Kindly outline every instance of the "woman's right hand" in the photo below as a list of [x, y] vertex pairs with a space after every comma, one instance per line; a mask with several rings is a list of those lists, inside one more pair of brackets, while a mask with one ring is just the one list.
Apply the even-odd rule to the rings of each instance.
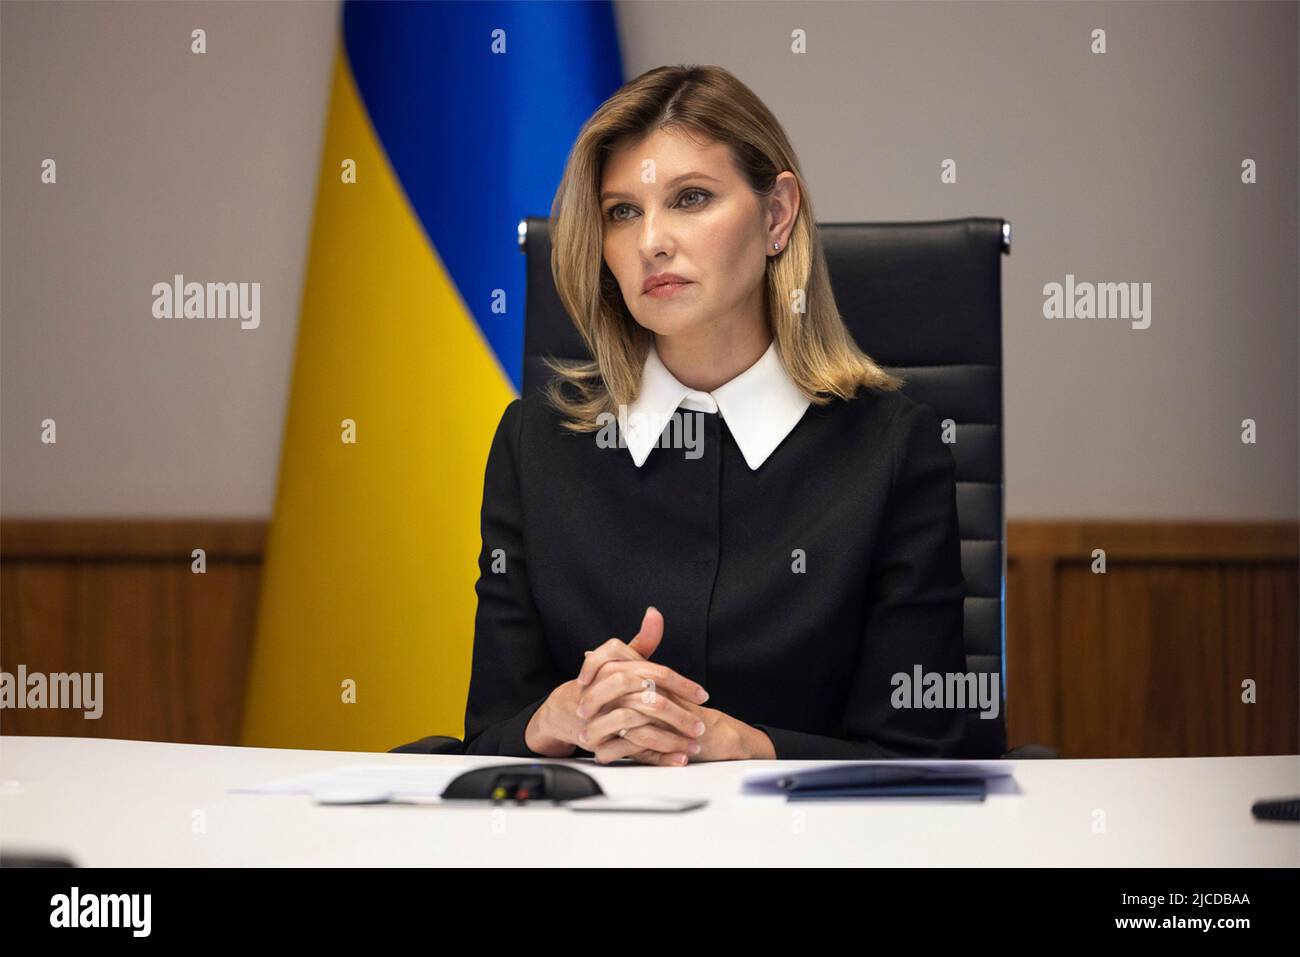
[[572, 756], [577, 747], [578, 737], [586, 723], [576, 716], [577, 705], [584, 688], [575, 678], [558, 686], [535, 712], [525, 731], [525, 742], [530, 749], [544, 756], [560, 758]]

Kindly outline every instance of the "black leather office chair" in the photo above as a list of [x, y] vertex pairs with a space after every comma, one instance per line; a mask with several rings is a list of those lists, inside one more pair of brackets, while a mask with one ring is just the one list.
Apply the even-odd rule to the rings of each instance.
[[[928, 222], [822, 224], [819, 228], [837, 304], [859, 346], [881, 365], [905, 379], [904, 393], [955, 423], [954, 454], [963, 573], [966, 583], [964, 630], [968, 671], [998, 673], [1001, 700], [997, 719], [983, 719], [974, 707], [969, 711], [962, 758], [1056, 757], [1054, 749], [1030, 744], [1005, 754], [1005, 536], [1000, 256], [1010, 253], [1010, 224], [996, 218], [969, 218]], [[527, 295], [525, 325], [524, 394], [541, 389], [549, 373], [541, 357], [585, 359], [590, 356], [559, 299], [551, 278], [549, 220], [532, 216], [519, 224], [519, 244], [527, 259]], [[460, 740], [436, 735], [394, 750], [457, 754]]]

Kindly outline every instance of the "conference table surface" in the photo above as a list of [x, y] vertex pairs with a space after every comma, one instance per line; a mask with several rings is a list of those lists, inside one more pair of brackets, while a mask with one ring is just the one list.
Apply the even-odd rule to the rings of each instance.
[[1300, 793], [1300, 756], [1014, 761], [1015, 793], [991, 794], [981, 803], [911, 799], [787, 803], [783, 797], [741, 795], [740, 780], [744, 773], [828, 762], [708, 762], [673, 768], [567, 760], [594, 776], [607, 794], [707, 797], [707, 807], [680, 813], [580, 813], [552, 804], [406, 804], [355, 806], [317, 805], [309, 795], [228, 793], [228, 788], [256, 786], [277, 778], [356, 765], [459, 766], [528, 762], [513, 758], [228, 747], [94, 738], [0, 736], [0, 851], [61, 853], [80, 866], [493, 866], [584, 865], [881, 866], [1300, 866], [1300, 826], [1252, 818], [1254, 800]]

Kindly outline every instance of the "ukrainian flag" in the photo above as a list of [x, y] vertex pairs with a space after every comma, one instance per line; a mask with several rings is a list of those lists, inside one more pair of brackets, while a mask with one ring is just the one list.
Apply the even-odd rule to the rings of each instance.
[[488, 448], [503, 409], [521, 388], [525, 266], [517, 246], [517, 223], [526, 215], [547, 215], [578, 128], [623, 80], [612, 9], [601, 3], [344, 3], [334, 71], [273, 521], [268, 541], [243, 731], [245, 745], [348, 750], [383, 750], [428, 734], [461, 735], [472, 648], [482, 483]]

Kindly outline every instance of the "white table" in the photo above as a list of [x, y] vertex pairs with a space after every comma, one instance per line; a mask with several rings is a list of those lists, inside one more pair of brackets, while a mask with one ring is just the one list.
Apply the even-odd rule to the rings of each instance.
[[[0, 736], [0, 846], [7, 851], [60, 851], [82, 866], [627, 865], [871, 865], [1300, 866], [1300, 826], [1255, 821], [1249, 810], [1254, 799], [1300, 793], [1300, 756], [1214, 758], [1015, 761], [1019, 794], [993, 795], [978, 803], [907, 801], [787, 805], [782, 798], [740, 796], [738, 779], [749, 770], [792, 767], [796, 762], [716, 762], [670, 768], [573, 762], [596, 777], [607, 794], [657, 793], [710, 798], [708, 807], [679, 814], [577, 813], [554, 805], [478, 807], [424, 805], [318, 806], [306, 795], [228, 794], [226, 788], [257, 785], [278, 777], [359, 764], [494, 764], [518, 759], [221, 747], [107, 739]], [[195, 834], [195, 812], [202, 812], [203, 830]]]

